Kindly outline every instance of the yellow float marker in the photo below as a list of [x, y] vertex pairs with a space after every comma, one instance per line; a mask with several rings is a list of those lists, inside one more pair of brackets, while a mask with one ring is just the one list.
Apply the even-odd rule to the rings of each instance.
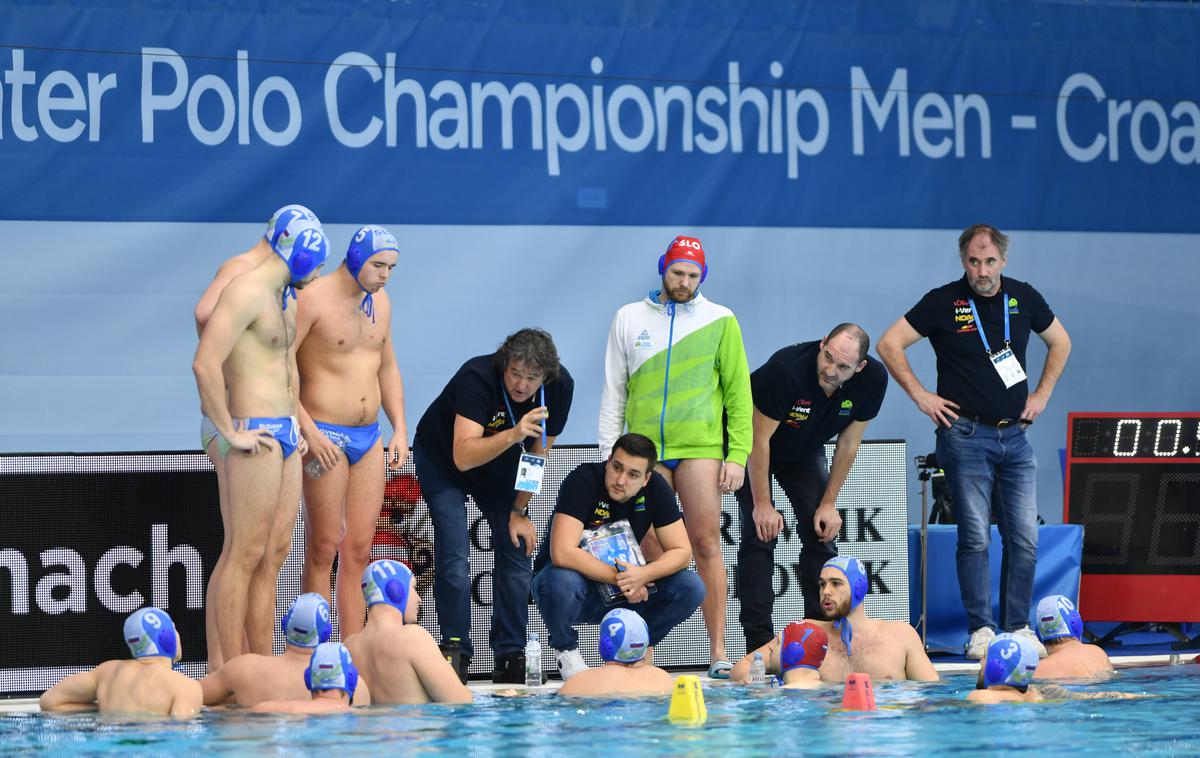
[[695, 675], [681, 675], [676, 679], [668, 715], [671, 722], [675, 723], [697, 725], [702, 724], [706, 721], [707, 715], [700, 678]]

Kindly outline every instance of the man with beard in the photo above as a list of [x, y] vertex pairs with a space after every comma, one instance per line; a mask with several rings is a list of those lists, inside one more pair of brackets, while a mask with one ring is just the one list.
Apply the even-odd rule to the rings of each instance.
[[[620, 307], [612, 323], [607, 344], [598, 436], [601, 456], [607, 458], [616, 439], [626, 430], [644, 435], [656, 443], [659, 462], [657, 470], [680, 497], [688, 536], [706, 593], [702, 608], [710, 646], [710, 676], [727, 679], [730, 671], [725, 644], [727, 577], [720, 546], [721, 494], [736, 492], [742, 485], [753, 434], [749, 371], [738, 321], [729, 309], [706, 300], [697, 290], [708, 274], [702, 243], [694, 237], [676, 236], [657, 264], [663, 287], [650, 293], [644, 300]], [[654, 545], [647, 545], [648, 558], [655, 554]]]
[[289, 551], [300, 500], [301, 455], [307, 450], [296, 419], [297, 375], [294, 354], [290, 348], [296, 333], [295, 291], [315, 279], [328, 254], [328, 242], [318, 221], [307, 210], [291, 205], [277, 212], [265, 235], [274, 254], [225, 285], [202, 333], [193, 364], [203, 410], [226, 448], [226, 564], [218, 583], [216, 622], [224, 662], [243, 653], [243, 638], [248, 642], [249, 652], [271, 655], [278, 573]]
[[[964, 277], [930, 291], [882, 336], [877, 352], [895, 380], [936, 426], [936, 452], [952, 492], [957, 530], [957, 572], [970, 635], [965, 651], [968, 658], [981, 659], [997, 629], [1023, 636], [1045, 655], [1045, 651], [1028, 625], [1037, 557], [1036, 459], [1025, 430], [1044, 411], [1071, 350], [1070, 337], [1041, 294], [1028, 283], [1002, 276], [1007, 260], [1008, 237], [991, 225], [977, 224], [966, 228], [957, 240]], [[926, 390], [912, 370], [904, 351], [927, 336], [937, 359], [937, 393]], [[990, 516], [995, 513], [1003, 540], [998, 624], [992, 613], [989, 567]], [[1037, 389], [1029, 392], [1026, 352], [1032, 333], [1048, 347]]]
[[[774, 602], [774, 550], [784, 519], [772, 502], [771, 477], [780, 484], [795, 514], [798, 535], [801, 539], [800, 576], [806, 617], [820, 618], [818, 575], [826, 561], [837, 554], [836, 539], [843, 524], [835, 502], [855, 459], [868, 422], [878, 414], [887, 388], [887, 369], [868, 353], [870, 339], [862, 328], [849, 322], [835, 326], [824, 339], [783, 347], [752, 375], [754, 443], [748, 461], [747, 482], [736, 493], [742, 515], [737, 578], [741, 603], [740, 619], [750, 650], [773, 638], [772, 614]], [[836, 434], [837, 442], [831, 463], [826, 463], [825, 442]]]
[[[919, 636], [913, 627], [905, 622], [873, 619], [868, 617], [862, 603], [868, 591], [868, 580], [864, 566], [856, 557], [838, 556], [828, 561], [821, 571], [819, 580], [821, 607], [825, 620], [815, 621], [828, 635], [828, 649], [820, 670], [821, 681], [842, 683], [850, 673], [867, 673], [875, 680], [901, 680], [936, 681], [940, 678], [925, 652]], [[771, 673], [779, 673], [780, 649], [779, 637], [747, 655], [735, 669], [735, 679], [745, 680], [754, 652], [760, 652]]]

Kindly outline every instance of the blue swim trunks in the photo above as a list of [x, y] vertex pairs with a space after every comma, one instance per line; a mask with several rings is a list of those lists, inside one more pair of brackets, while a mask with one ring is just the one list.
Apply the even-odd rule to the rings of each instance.
[[295, 451], [299, 441], [298, 432], [299, 426], [296, 417], [258, 417], [239, 419], [235, 419], [236, 427], [243, 430], [267, 429], [278, 442], [285, 460]]
[[657, 462], [662, 465], [668, 469], [674, 472], [682, 459], [670, 459], [668, 460], [661, 460]]
[[325, 423], [314, 419], [314, 422], [323, 435], [340, 448], [347, 457], [349, 465], [354, 465], [368, 452], [374, 447], [381, 437], [379, 422], [364, 426], [347, 426]]

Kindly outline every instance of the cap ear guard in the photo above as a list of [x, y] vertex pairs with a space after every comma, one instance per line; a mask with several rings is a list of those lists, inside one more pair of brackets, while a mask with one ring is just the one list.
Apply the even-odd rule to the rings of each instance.
[[[664, 275], [667, 267], [666, 260], [666, 254], [660, 256], [658, 263], [658, 272], [660, 276]], [[702, 284], [705, 280], [707, 276], [707, 270], [708, 272], [707, 263], [701, 265], [701, 272], [700, 283]]]

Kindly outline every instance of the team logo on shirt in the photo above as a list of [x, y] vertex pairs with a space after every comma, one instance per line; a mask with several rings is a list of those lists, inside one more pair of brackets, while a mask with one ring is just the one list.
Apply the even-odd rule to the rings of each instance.
[[848, 399], [841, 401], [839, 412], [839, 416], [847, 416], [851, 415], [853, 407], [853, 402]]
[[633, 510], [636, 512], [644, 512], [646, 509], [646, 500], [644, 495], [638, 497], [635, 501]]
[[958, 299], [953, 302], [954, 313], [953, 319], [956, 325], [956, 332], [961, 333], [973, 333], [977, 331], [975, 324], [975, 320], [968, 301], [963, 299]]
[[1009, 313], [1013, 315], [1017, 315], [1020, 313], [1018, 305], [1018, 301], [1016, 298], [1010, 297], [1008, 303]]
[[785, 421], [790, 426], [795, 427], [808, 419], [812, 411], [812, 401], [805, 399], [799, 399], [792, 406]]
[[653, 349], [652, 339], [647, 329], [642, 331], [635, 340], [633, 344], [634, 349]]

